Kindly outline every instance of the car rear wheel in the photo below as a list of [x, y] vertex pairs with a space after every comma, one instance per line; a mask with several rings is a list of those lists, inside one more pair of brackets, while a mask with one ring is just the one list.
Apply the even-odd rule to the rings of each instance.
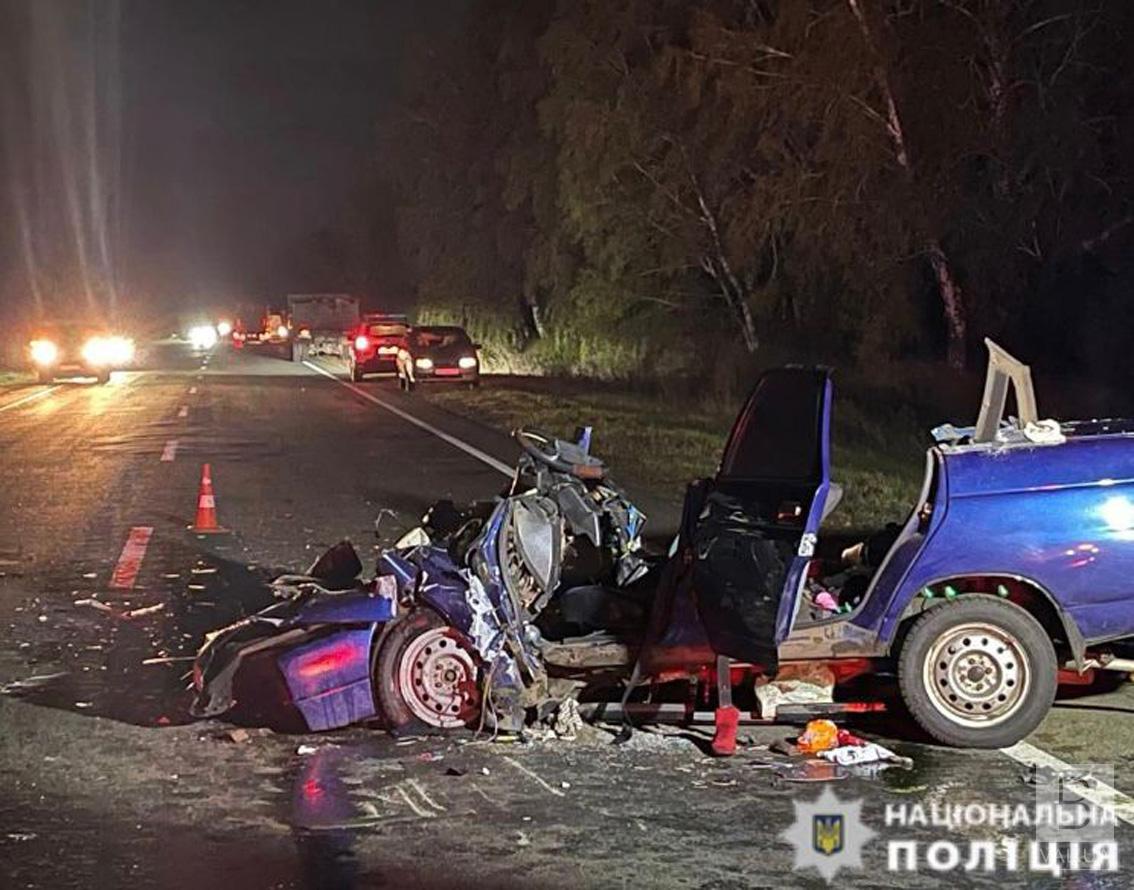
[[1046, 715], [1055, 697], [1058, 665], [1052, 642], [1039, 622], [1025, 610], [1012, 603], [982, 595], [971, 594], [933, 608], [915, 620], [899, 654], [898, 674], [903, 699], [917, 723], [937, 741], [957, 747], [1000, 748], [1015, 744], [1035, 729]]
[[100, 384], [105, 384], [109, 382], [111, 374], [110, 370], [100, 370], [97, 374], [97, 382]]
[[353, 382], [361, 382], [364, 377], [361, 367], [356, 363], [352, 362], [350, 366], [350, 377]]
[[481, 708], [479, 657], [466, 637], [429, 609], [419, 609], [399, 621], [382, 643], [376, 659], [374, 682], [379, 712], [389, 730], [395, 733], [422, 732], [440, 732], [474, 725], [479, 719]]

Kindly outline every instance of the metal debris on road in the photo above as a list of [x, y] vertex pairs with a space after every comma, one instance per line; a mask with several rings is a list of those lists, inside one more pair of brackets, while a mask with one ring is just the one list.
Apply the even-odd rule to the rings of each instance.
[[48, 674], [36, 675], [19, 680], [15, 680], [0, 687], [0, 694], [9, 695], [18, 695], [24, 692], [37, 688], [68, 675], [67, 670]]

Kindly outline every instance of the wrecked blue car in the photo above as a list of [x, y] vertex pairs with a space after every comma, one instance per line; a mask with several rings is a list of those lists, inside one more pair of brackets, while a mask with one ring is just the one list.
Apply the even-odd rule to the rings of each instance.
[[304, 576], [284, 576], [272, 584], [282, 601], [208, 636], [195, 662], [193, 714], [214, 717], [246, 702], [256, 711], [285, 701], [298, 710], [305, 728], [321, 731], [378, 716], [392, 730], [434, 730], [488, 724], [493, 728], [521, 729], [527, 712], [549, 698], [545, 633], [570, 634], [592, 625], [641, 628], [645, 623], [650, 565], [641, 553], [640, 534], [646, 518], [607, 477], [605, 465], [589, 453], [589, 430], [573, 443], [522, 430], [514, 434], [522, 452], [511, 487], [497, 500], [459, 508], [445, 500], [434, 505], [416, 528], [378, 559], [377, 577], [365, 584], [356, 580], [363, 567], [347, 542], [329, 550]]
[[[347, 592], [329, 590], [327, 566], [281, 583], [291, 598], [210, 637], [196, 663], [197, 714], [223, 714], [237, 698], [233, 683], [245, 661], [267, 653], [309, 729], [323, 729], [377, 716], [390, 728], [517, 727], [549, 701], [595, 684], [621, 692], [624, 706], [638, 689], [689, 688], [673, 700], [742, 705], [764, 719], [775, 715], [775, 695], [783, 679], [807, 677], [810, 707], [836, 704], [847, 685], [875, 674], [895, 675], [907, 710], [938, 742], [965, 747], [1004, 747], [1030, 734], [1051, 707], [1060, 677], [1086, 679], [1096, 670], [1134, 670], [1114, 644], [1134, 634], [1134, 424], [1108, 421], [1059, 423], [1039, 418], [1029, 369], [991, 342], [984, 396], [975, 427], [935, 429], [921, 493], [904, 520], [853, 541], [824, 525], [842, 496], [829, 466], [833, 383], [828, 369], [789, 367], [764, 373], [737, 418], [716, 474], [688, 487], [679, 533], [665, 556], [647, 556], [639, 541], [643, 518], [589, 452], [586, 435], [571, 443], [528, 432], [516, 434], [523, 450], [512, 487], [494, 503], [461, 508], [442, 502], [411, 537], [380, 557], [376, 579], [360, 586], [356, 556], [340, 574]], [[1005, 417], [1009, 394], [1014, 394], [1016, 417]]]

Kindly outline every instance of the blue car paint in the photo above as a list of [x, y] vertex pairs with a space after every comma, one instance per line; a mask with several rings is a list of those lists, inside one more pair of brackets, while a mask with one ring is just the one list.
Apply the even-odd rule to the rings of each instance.
[[1077, 439], [1073, 437], [1061, 444], [968, 446], [942, 449], [942, 489], [947, 491], [947, 513], [929, 533], [907, 574], [895, 588], [878, 629], [881, 639], [891, 640], [907, 603], [926, 587], [943, 579], [962, 575], [1016, 577], [1029, 581], [1045, 592], [1087, 644], [1134, 635], [1134, 598], [1131, 594], [1131, 568], [1134, 564], [1134, 438], [1128, 434]]
[[375, 716], [376, 710], [371, 681], [371, 654], [378, 623], [336, 632], [286, 651], [276, 659], [294, 703], [311, 731], [322, 731], [348, 725]]
[[[813, 543], [818, 535], [825, 505], [830, 492], [830, 433], [833, 389], [831, 380], [828, 376], [823, 386], [820, 431], [820, 478], [810, 504], [803, 531], [803, 541]], [[782, 643], [788, 636], [796, 617], [812, 553], [804, 546], [797, 551], [787, 572], [777, 614], [774, 640], [776, 644]]]
[[305, 602], [287, 625], [383, 623], [392, 619], [396, 614], [396, 604], [387, 598], [370, 593], [353, 592], [321, 597], [314, 597]]

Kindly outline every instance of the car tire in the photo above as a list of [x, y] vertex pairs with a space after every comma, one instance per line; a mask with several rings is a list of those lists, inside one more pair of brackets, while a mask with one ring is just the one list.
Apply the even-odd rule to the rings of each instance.
[[374, 662], [373, 679], [378, 713], [388, 730], [395, 734], [426, 733], [442, 733], [475, 725], [479, 722], [481, 710], [480, 679], [480, 660], [468, 639], [430, 609], [420, 608], [400, 619], [382, 641]]
[[1001, 748], [1011, 746], [1031, 733], [1047, 715], [1056, 694], [1058, 665], [1054, 647], [1046, 631], [1031, 614], [1011, 602], [979, 594], [969, 594], [929, 609], [914, 621], [898, 655], [898, 677], [903, 701], [918, 724], [938, 742], [960, 748]]
[[111, 372], [108, 370], [100, 370], [96, 376], [97, 382], [100, 384], [106, 384], [110, 381]]
[[350, 377], [353, 382], [361, 382], [364, 378], [363, 372], [360, 366], [355, 363], [351, 363], [350, 368]]
[[37, 371], [36, 376], [37, 383], [42, 384], [49, 384], [53, 382], [54, 376], [49, 372]]

